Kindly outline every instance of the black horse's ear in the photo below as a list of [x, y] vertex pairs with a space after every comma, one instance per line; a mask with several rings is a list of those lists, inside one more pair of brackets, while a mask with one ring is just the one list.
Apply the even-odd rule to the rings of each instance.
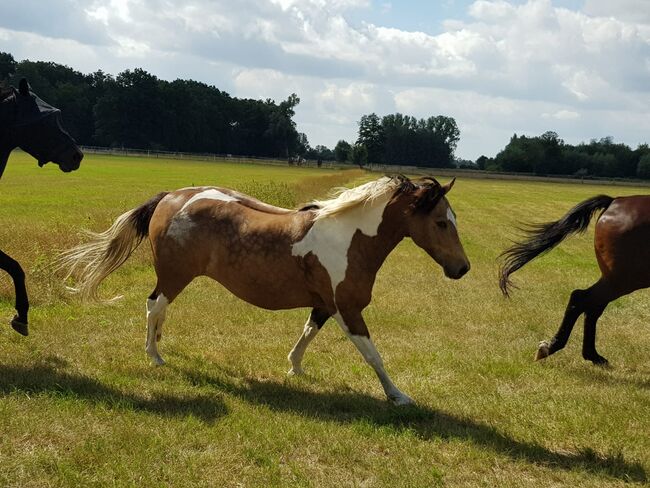
[[19, 83], [19, 93], [23, 96], [29, 96], [30, 92], [30, 89], [29, 84], [26, 78], [22, 78]]

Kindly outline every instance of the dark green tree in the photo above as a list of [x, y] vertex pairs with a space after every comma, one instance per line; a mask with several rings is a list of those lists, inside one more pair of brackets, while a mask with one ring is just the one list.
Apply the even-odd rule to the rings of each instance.
[[345, 162], [351, 160], [351, 153], [352, 147], [349, 143], [344, 140], [339, 140], [335, 147], [334, 151], [334, 155], [337, 162]]
[[366, 147], [362, 144], [355, 144], [351, 150], [350, 156], [352, 163], [362, 168], [368, 163], [368, 151]]

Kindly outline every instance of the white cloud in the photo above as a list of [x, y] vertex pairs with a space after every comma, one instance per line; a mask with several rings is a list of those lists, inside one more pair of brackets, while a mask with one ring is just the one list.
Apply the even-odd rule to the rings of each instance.
[[[0, 50], [10, 51], [19, 59], [50, 59], [89, 72], [100, 68], [112, 72], [140, 66], [163, 78], [190, 77], [233, 91], [233, 95], [280, 99], [295, 91], [302, 99], [295, 118], [314, 144], [356, 139], [356, 122], [363, 113], [401, 110], [419, 117], [441, 113], [457, 117], [461, 126], [460, 156], [470, 157], [502, 147], [511, 133], [559, 128], [571, 132], [560, 136], [568, 140], [593, 128], [631, 144], [642, 119], [650, 110], [650, 14], [647, 0], [586, 0], [582, 11], [556, 7], [551, 0], [506, 1], [502, 0], [477, 0], [467, 7], [466, 19], [441, 22], [442, 33], [418, 32], [348, 20], [348, 13], [399, 7], [388, 2], [372, 3], [368, 0], [153, 0], [51, 0], [46, 8], [36, 0], [23, 0], [38, 13], [27, 17], [0, 3]], [[592, 119], [597, 115], [603, 118], [597, 127]], [[410, 7], [400, 4], [400, 16]], [[608, 121], [618, 121], [606, 131]]]

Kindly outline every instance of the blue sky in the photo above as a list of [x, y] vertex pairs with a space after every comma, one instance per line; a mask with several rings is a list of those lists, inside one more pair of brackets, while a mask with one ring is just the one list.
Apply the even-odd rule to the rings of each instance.
[[86, 73], [100, 69], [113, 74], [140, 66], [162, 79], [190, 78], [214, 85], [236, 96], [282, 100], [295, 91], [301, 99], [294, 118], [312, 145], [322, 144], [333, 147], [339, 139], [355, 142], [360, 116], [373, 112], [382, 115], [398, 112], [419, 117], [444, 114], [455, 118], [462, 134], [456, 155], [472, 160], [483, 154], [493, 156], [506, 145], [513, 133], [537, 135], [552, 129], [570, 144], [608, 136], [635, 147], [650, 138], [650, 0], [448, 0], [436, 1], [315, 0], [48, 0], [22, 0], [18, 10], [12, 2], [0, 2], [0, 50], [12, 53], [17, 58], [59, 62]]

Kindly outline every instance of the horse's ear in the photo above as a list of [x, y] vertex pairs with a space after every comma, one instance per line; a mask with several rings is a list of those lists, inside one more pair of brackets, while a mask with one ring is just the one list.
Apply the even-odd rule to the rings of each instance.
[[19, 83], [19, 93], [24, 96], [29, 96], [29, 93], [30, 89], [29, 84], [26, 78], [22, 78]]
[[456, 178], [454, 177], [450, 182], [443, 186], [442, 185], [443, 194], [446, 194], [451, 190], [454, 185]]
[[420, 187], [414, 192], [415, 199], [411, 206], [415, 213], [428, 213], [433, 210], [444, 194], [440, 185], [436, 181], [436, 185], [433, 184]]

